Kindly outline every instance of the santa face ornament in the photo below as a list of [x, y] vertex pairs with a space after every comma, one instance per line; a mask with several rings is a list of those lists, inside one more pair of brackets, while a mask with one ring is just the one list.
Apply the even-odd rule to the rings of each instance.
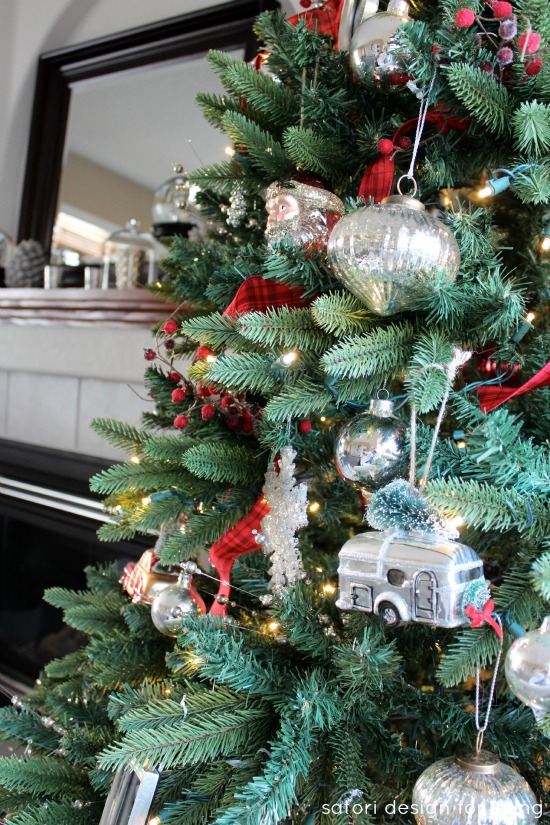
[[344, 206], [339, 198], [323, 186], [321, 182], [316, 180], [313, 185], [293, 179], [282, 182], [275, 182], [267, 189], [266, 208], [268, 215], [266, 233], [267, 244], [272, 248], [282, 241], [289, 240], [297, 248], [314, 246], [319, 249], [326, 247], [331, 230], [344, 212]]

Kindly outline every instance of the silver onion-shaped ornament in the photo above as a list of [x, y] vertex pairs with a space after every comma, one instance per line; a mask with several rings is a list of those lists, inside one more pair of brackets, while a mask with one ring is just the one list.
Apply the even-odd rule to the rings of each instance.
[[408, 56], [395, 41], [395, 34], [402, 25], [410, 20], [408, 15], [409, 5], [405, 0], [390, 0], [386, 11], [374, 14], [363, 21], [352, 37], [349, 51], [351, 67], [357, 79], [363, 83], [371, 79], [379, 81], [386, 77], [402, 74], [405, 70]]
[[336, 277], [373, 312], [385, 316], [413, 309], [416, 301], [431, 294], [439, 283], [455, 281], [460, 265], [460, 251], [453, 234], [438, 217], [426, 211], [424, 205], [416, 198], [399, 195], [384, 198], [380, 204], [360, 209], [341, 219], [332, 230], [328, 245], [328, 259]]
[[370, 492], [377, 490], [395, 478], [404, 471], [406, 464], [405, 445], [407, 425], [393, 414], [393, 402], [383, 399], [372, 399], [368, 412], [360, 414], [349, 421], [338, 434], [335, 449], [335, 462], [339, 474], [358, 489]]
[[199, 605], [190, 592], [191, 574], [184, 570], [180, 575], [175, 583], [166, 587], [154, 598], [151, 608], [151, 617], [154, 625], [162, 634], [173, 637], [177, 636], [183, 622], [186, 618], [202, 613]]
[[550, 617], [546, 617], [538, 630], [531, 631], [516, 639], [508, 650], [505, 662], [505, 673], [509, 688], [522, 702], [537, 712], [542, 713], [550, 711]]
[[539, 808], [536, 797], [525, 779], [510, 766], [500, 762], [497, 756], [484, 750], [440, 760], [429, 767], [421, 774], [413, 790], [412, 801], [414, 815], [418, 825], [441, 825], [447, 823], [454, 825], [535, 825]]

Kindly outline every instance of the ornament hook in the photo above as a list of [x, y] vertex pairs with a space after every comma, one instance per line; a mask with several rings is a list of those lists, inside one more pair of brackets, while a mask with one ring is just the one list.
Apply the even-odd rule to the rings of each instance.
[[404, 180], [408, 180], [412, 181], [413, 187], [413, 192], [406, 196], [414, 198], [418, 192], [418, 185], [416, 180], [413, 175], [405, 174], [398, 179], [396, 187], [400, 195], [404, 197], [404, 193], [401, 190], [401, 182]]

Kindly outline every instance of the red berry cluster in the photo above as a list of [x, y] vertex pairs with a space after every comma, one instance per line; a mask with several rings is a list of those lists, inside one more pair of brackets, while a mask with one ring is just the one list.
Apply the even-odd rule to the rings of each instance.
[[[199, 408], [202, 420], [206, 422], [218, 414], [223, 418], [230, 429], [245, 434], [253, 433], [255, 422], [261, 417], [262, 410], [258, 404], [249, 404], [243, 394], [232, 395], [220, 393], [213, 387], [202, 381], [196, 387], [176, 372], [170, 372], [169, 377], [178, 385], [172, 391], [171, 397], [174, 404], [182, 403], [191, 396], [191, 402], [186, 414], [181, 413], [176, 416], [173, 423], [174, 427], [178, 429], [185, 429], [189, 424], [191, 410]], [[198, 349], [207, 349], [211, 352], [208, 347]]]
[[530, 25], [527, 30], [520, 35], [515, 44], [514, 41], [518, 33], [518, 20], [511, 3], [506, 0], [488, 0], [488, 5], [492, 8], [493, 18], [476, 17], [475, 13], [469, 8], [462, 8], [455, 14], [455, 23], [458, 28], [465, 29], [469, 28], [477, 21], [481, 29], [480, 38], [485, 35], [487, 40], [493, 45], [494, 41], [485, 28], [484, 23], [498, 22], [498, 35], [500, 39], [495, 56], [494, 61], [484, 60], [480, 62], [479, 68], [488, 74], [494, 74], [497, 68], [500, 72], [501, 79], [507, 80], [507, 67], [511, 65], [518, 56], [525, 66], [525, 74], [529, 77], [537, 75], [543, 67], [542, 57], [537, 54], [540, 48], [542, 40], [541, 35], [531, 30]]

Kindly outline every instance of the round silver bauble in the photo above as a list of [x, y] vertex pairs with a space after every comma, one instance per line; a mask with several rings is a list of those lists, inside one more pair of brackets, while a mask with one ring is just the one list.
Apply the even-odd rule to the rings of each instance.
[[395, 35], [401, 25], [409, 21], [408, 12], [409, 8], [407, 0], [390, 0], [387, 11], [368, 16], [357, 29], [352, 37], [349, 51], [351, 67], [357, 79], [363, 82], [373, 79], [378, 81], [395, 74], [403, 74], [406, 69], [407, 56], [395, 41]]
[[413, 790], [412, 805], [417, 825], [441, 825], [447, 823], [454, 825], [534, 825], [537, 821], [538, 806], [536, 797], [525, 779], [510, 766], [500, 762], [497, 756], [487, 751], [482, 750], [461, 756], [452, 757], [440, 760], [429, 767], [421, 774]]
[[352, 35], [365, 19], [373, 15], [378, 11], [379, 5], [379, 0], [343, 0], [338, 36], [338, 49], [341, 51], [349, 51]]
[[406, 465], [405, 446], [407, 427], [405, 423], [393, 415], [393, 404], [390, 400], [372, 399], [368, 412], [360, 414], [349, 421], [342, 429], [338, 435], [335, 448], [335, 462], [339, 474], [358, 489], [373, 493], [402, 473]]
[[511, 691], [525, 704], [530, 707], [536, 712], [550, 712], [550, 617], [546, 617], [538, 630], [531, 631], [516, 639], [510, 647], [505, 660], [505, 672], [507, 681]]
[[452, 233], [437, 216], [426, 211], [424, 205], [415, 198], [397, 195], [383, 199], [380, 204], [359, 209], [343, 218], [333, 227], [328, 244], [328, 258], [334, 273], [344, 286], [378, 315], [386, 316], [413, 309], [418, 300], [431, 294], [438, 284], [455, 281], [460, 265], [460, 253], [458, 245]]
[[166, 587], [154, 598], [151, 608], [151, 617], [154, 625], [162, 634], [173, 637], [177, 637], [184, 619], [202, 613], [199, 605], [190, 592], [191, 575], [183, 571], [175, 583]]

